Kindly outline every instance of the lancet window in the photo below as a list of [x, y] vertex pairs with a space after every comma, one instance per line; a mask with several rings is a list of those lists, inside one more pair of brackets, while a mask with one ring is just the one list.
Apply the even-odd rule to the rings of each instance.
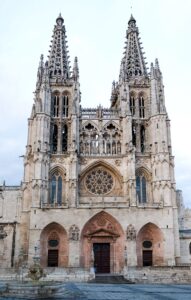
[[53, 153], [56, 153], [57, 152], [58, 140], [58, 127], [55, 123], [53, 126], [52, 135], [52, 149]]
[[69, 94], [66, 92], [63, 93], [61, 97], [60, 93], [57, 91], [55, 92], [54, 92], [52, 96], [51, 113], [52, 117], [56, 117], [64, 118], [68, 117], [69, 113]]
[[146, 203], [147, 201], [147, 188], [146, 179], [144, 175], [140, 175], [136, 176], [136, 190], [137, 196], [139, 203]]
[[59, 94], [54, 94], [52, 98], [52, 116], [54, 117], [58, 117], [59, 115], [59, 104], [60, 100], [59, 102], [60, 99]]
[[136, 148], [136, 125], [134, 124], [132, 124], [132, 143]]
[[68, 126], [65, 124], [59, 122], [58, 124], [56, 121], [56, 124], [52, 124], [51, 137], [51, 151], [54, 153], [63, 153], [68, 151]]
[[135, 98], [134, 94], [131, 94], [130, 97], [130, 101], [129, 105], [130, 103], [130, 107], [131, 115], [134, 116], [135, 114]]
[[144, 118], [145, 116], [145, 102], [144, 98], [142, 94], [140, 94], [139, 99], [139, 116], [140, 118]]
[[66, 124], [64, 124], [62, 128], [62, 152], [67, 152], [68, 144], [68, 128]]
[[62, 98], [62, 111], [63, 117], [68, 117], [68, 111], [69, 99], [68, 95], [64, 95]]
[[67, 118], [69, 114], [69, 100], [70, 96], [68, 92], [64, 91], [61, 95], [58, 91], [54, 91], [52, 95], [51, 114], [52, 117], [51, 134], [50, 138], [51, 150], [54, 153], [60, 153], [67, 152], [68, 150], [68, 129]]
[[59, 172], [55, 172], [51, 177], [50, 184], [50, 204], [53, 204], [62, 205], [62, 177], [60, 173]]
[[140, 129], [140, 140], [141, 152], [144, 153], [145, 149], [145, 127], [142, 125]]

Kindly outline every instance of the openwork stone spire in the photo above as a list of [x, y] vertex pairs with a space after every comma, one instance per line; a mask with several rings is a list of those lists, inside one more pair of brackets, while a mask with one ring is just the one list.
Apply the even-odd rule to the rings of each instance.
[[141, 44], [139, 36], [139, 31], [137, 26], [136, 25], [136, 21], [132, 15], [131, 15], [130, 19], [128, 23], [128, 28], [126, 33], [126, 37], [127, 39], [125, 43], [126, 44], [125, 48], [124, 57], [122, 60], [122, 65], [120, 74], [122, 79], [123, 77], [126, 81], [127, 80], [132, 77], [143, 76], [147, 76], [147, 71], [144, 53], [142, 50]]
[[68, 49], [67, 43], [65, 26], [63, 25], [64, 21], [60, 13], [58, 17], [56, 20], [56, 24], [54, 28], [53, 33], [51, 44], [50, 54], [49, 59], [49, 64], [50, 78], [59, 77], [59, 78], [68, 79], [70, 78], [70, 69], [68, 52], [67, 47]]

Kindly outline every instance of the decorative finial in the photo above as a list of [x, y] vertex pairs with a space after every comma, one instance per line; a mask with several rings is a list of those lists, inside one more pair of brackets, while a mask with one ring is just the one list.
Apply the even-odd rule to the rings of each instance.
[[79, 77], [79, 70], [78, 63], [78, 59], [76, 56], [74, 60], [73, 71], [73, 76], [76, 81]]
[[59, 15], [57, 19], [56, 20], [57, 25], [62, 26], [64, 22], [64, 20], [60, 12]]
[[129, 20], [128, 23], [130, 26], [130, 23], [136, 23], [136, 21], [132, 14], [132, 12]]

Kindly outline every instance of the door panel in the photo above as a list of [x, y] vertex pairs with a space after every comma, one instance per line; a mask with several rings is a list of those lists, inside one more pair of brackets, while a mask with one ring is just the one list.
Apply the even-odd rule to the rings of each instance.
[[98, 273], [110, 273], [110, 244], [108, 243], [95, 243], [93, 244], [94, 258], [94, 264], [95, 272]]
[[152, 250], [143, 250], [143, 266], [152, 266]]
[[48, 267], [58, 267], [58, 250], [48, 250]]

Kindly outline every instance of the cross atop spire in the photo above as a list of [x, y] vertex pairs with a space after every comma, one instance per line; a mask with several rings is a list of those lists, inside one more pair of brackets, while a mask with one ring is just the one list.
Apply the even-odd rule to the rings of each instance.
[[61, 12], [56, 20], [56, 24], [54, 27], [51, 45], [49, 60], [49, 64], [50, 78], [54, 78], [69, 79], [70, 77], [70, 69], [68, 52], [67, 47], [68, 49], [66, 37], [66, 32], [64, 24], [64, 20], [61, 15]]
[[144, 53], [142, 50], [141, 44], [139, 36], [139, 31], [137, 26], [136, 25], [136, 21], [132, 14], [128, 22], [128, 28], [126, 34], [125, 50], [123, 60], [122, 58], [123, 64], [122, 72], [124, 72], [124, 74], [119, 74], [127, 80], [131, 78], [132, 77], [143, 76], [147, 76], [147, 71]]

